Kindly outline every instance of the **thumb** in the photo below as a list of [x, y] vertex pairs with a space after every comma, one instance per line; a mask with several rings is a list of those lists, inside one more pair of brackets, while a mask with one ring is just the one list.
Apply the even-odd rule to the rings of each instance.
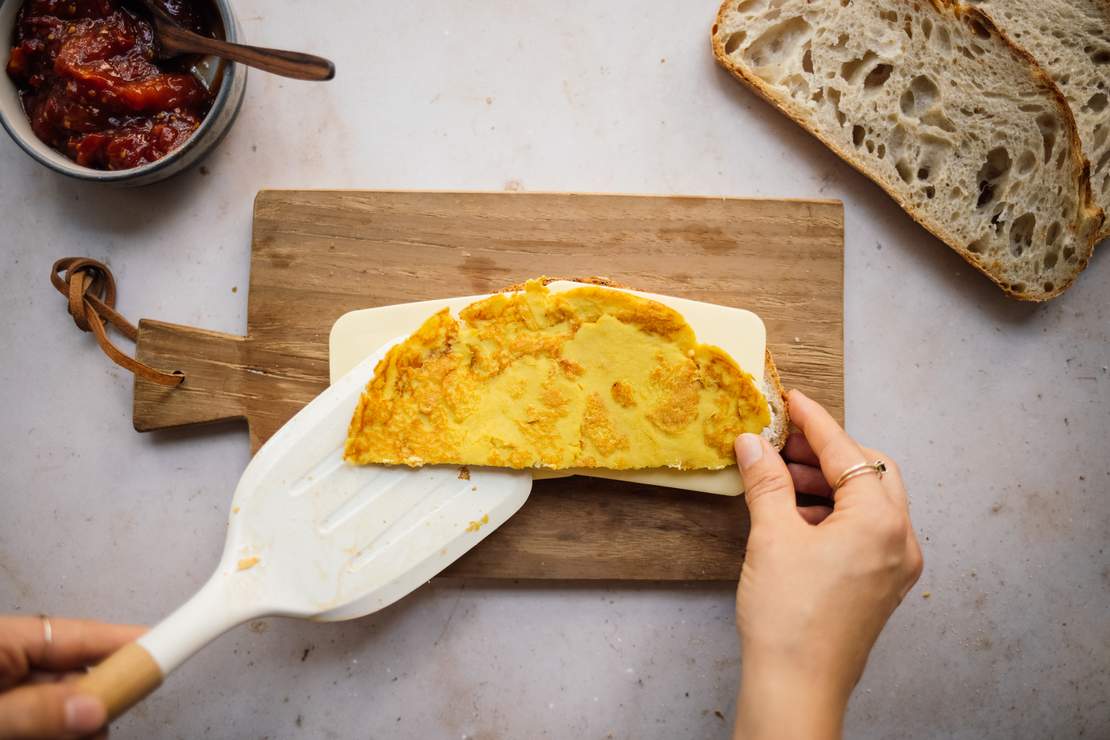
[[788, 516], [796, 516], [795, 493], [792, 479], [784, 461], [775, 449], [762, 436], [746, 433], [738, 437], [735, 444], [736, 457], [745, 486], [745, 495], [754, 528], [764, 522], [781, 521]]
[[101, 728], [108, 719], [105, 705], [97, 698], [79, 693], [75, 685], [69, 682], [60, 682], [22, 686], [0, 695], [0, 739], [7, 740], [13, 738], [52, 738], [87, 735]]

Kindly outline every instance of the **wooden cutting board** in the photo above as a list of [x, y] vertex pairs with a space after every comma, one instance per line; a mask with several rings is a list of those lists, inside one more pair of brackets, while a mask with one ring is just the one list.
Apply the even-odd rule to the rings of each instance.
[[[254, 450], [328, 383], [328, 334], [334, 321], [349, 310], [418, 300], [490, 292], [535, 276], [604, 276], [642, 290], [750, 309], [761, 316], [785, 386], [803, 389], [843, 418], [843, 208], [839, 202], [553, 194], [266, 190], [255, 201], [246, 338], [148, 320], [139, 322], [137, 358], [157, 368], [184, 371], [187, 381], [171, 389], [136, 380], [133, 412], [135, 429], [145, 431], [236, 419], [246, 420]], [[537, 482], [529, 502], [514, 518], [447, 570], [446, 575], [499, 578], [695, 580], [736, 580], [749, 524], [742, 498], [689, 493], [589, 478], [568, 478]]]

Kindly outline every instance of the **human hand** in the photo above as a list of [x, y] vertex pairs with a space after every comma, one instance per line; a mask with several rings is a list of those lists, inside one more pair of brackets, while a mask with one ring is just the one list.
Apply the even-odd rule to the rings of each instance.
[[70, 672], [77, 671], [100, 660], [141, 635], [146, 628], [67, 619], [0, 615], [0, 740], [83, 737], [102, 729], [106, 721], [106, 709], [98, 698], [79, 693], [72, 681], [65, 680]]
[[[898, 467], [884, 454], [859, 446], [820, 405], [795, 390], [788, 395], [789, 414], [801, 433], [790, 435], [783, 452], [789, 464], [762, 437], [746, 434], [737, 439], [736, 450], [751, 518], [751, 530], [738, 590], [737, 615], [743, 661], [736, 738], [838, 738], [849, 696], [862, 674], [868, 655], [885, 623], [919, 577], [924, 561], [910, 522], [907, 496]], [[883, 477], [869, 474], [851, 478], [833, 495], [831, 484], [849, 467], [882, 459], [888, 467]], [[795, 491], [827, 497], [832, 507], [796, 507]]]

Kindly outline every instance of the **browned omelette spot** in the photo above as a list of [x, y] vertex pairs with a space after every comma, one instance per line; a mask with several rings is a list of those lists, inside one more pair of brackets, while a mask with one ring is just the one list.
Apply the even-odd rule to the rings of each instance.
[[617, 380], [613, 383], [610, 390], [613, 398], [620, 406], [627, 408], [634, 406], [636, 404], [633, 388], [626, 382]]

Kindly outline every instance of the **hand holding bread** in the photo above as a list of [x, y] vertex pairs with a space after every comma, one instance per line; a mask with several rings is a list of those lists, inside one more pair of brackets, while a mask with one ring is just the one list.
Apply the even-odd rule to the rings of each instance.
[[[909, 518], [908, 500], [898, 467], [885, 455], [858, 445], [821, 406], [796, 390], [788, 394], [790, 416], [802, 433], [791, 437], [784, 452], [791, 466], [762, 438], [745, 433], [737, 441], [737, 458], [745, 484], [752, 525], [737, 595], [737, 622], [742, 644], [742, 669], [736, 735], [743, 738], [838, 737], [849, 695], [862, 675], [868, 655], [887, 620], [919, 577], [924, 560]], [[795, 490], [823, 493], [836, 503], [833, 510], [796, 509]], [[858, 474], [837, 487], [845, 472], [878, 459], [886, 461], [885, 474]], [[810, 473], [818, 469], [824, 479], [819, 483]]]

